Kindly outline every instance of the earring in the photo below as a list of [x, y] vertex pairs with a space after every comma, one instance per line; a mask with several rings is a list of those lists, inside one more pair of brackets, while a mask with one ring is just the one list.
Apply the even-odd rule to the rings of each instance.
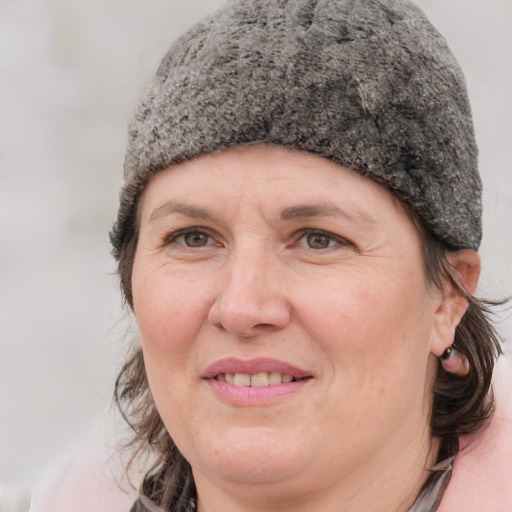
[[451, 373], [460, 377], [464, 377], [468, 375], [470, 370], [469, 362], [465, 356], [459, 352], [453, 344], [449, 347], [448, 347], [439, 358], [442, 366], [446, 372]]

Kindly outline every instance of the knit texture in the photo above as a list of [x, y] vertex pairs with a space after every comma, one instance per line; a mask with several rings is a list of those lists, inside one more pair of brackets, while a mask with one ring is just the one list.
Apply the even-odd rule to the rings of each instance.
[[231, 0], [221, 9], [197, 24], [171, 47], [138, 106], [130, 128], [125, 164], [125, 184], [121, 192], [117, 222], [110, 234], [116, 258], [127, 239], [127, 227], [133, 222], [137, 200], [152, 175], [172, 165], [212, 152], [255, 143], [272, 144], [317, 154], [379, 182], [412, 208], [427, 230], [449, 247], [478, 249], [481, 238], [481, 181], [478, 173], [476, 144], [464, 77], [446, 42], [416, 6], [405, 0]]

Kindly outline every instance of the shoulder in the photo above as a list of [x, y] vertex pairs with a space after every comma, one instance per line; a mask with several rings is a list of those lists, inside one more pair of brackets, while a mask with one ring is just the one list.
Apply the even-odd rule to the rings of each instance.
[[476, 435], [462, 440], [462, 448], [455, 462], [452, 479], [447, 489], [438, 512], [463, 512], [484, 510], [490, 512], [510, 512], [512, 508], [512, 357], [508, 356], [500, 359], [494, 384], [497, 406], [495, 414], [486, 429]]

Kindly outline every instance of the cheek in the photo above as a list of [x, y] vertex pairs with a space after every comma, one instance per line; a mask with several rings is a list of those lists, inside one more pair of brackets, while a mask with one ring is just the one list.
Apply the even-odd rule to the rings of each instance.
[[345, 386], [357, 381], [360, 389], [384, 394], [393, 386], [417, 382], [417, 388], [423, 386], [429, 353], [429, 343], [431, 331], [430, 305], [421, 277], [379, 281], [368, 273], [363, 277], [354, 274], [344, 276], [341, 286], [339, 281], [328, 286], [314, 288], [300, 293], [307, 298], [302, 304], [303, 317], [308, 319], [305, 328], [312, 339], [317, 342], [328, 356], [334, 369], [335, 378], [343, 380]]
[[137, 322], [149, 385], [158, 410], [171, 437], [178, 439], [188, 439], [181, 427], [183, 422], [172, 421], [175, 417], [192, 418], [197, 407], [195, 395], [191, 392], [197, 380], [197, 370], [192, 363], [196, 360], [198, 348], [195, 342], [198, 333], [208, 314], [208, 300], [204, 293], [200, 293], [202, 287], [195, 282], [179, 280], [168, 275], [164, 272], [148, 273], [141, 276], [134, 272], [133, 286], [134, 294], [134, 310]]
[[207, 292], [208, 288], [204, 282], [197, 282], [193, 280], [179, 279], [160, 268], [152, 272], [140, 272], [135, 267], [133, 278], [134, 311], [148, 370], [148, 374], [154, 372], [156, 367], [166, 372], [169, 366], [176, 367], [183, 367], [189, 359], [189, 355], [194, 349], [193, 341], [207, 318], [211, 302]]

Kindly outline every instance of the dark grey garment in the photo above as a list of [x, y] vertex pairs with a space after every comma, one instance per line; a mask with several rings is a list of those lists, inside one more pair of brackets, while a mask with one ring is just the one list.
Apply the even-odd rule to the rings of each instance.
[[426, 483], [415, 502], [409, 510], [408, 512], [433, 512], [437, 510], [440, 504], [445, 491], [450, 481], [452, 475], [453, 465], [456, 455], [454, 455], [442, 461], [432, 468], [430, 470], [432, 474], [428, 481]]
[[[451, 478], [455, 455], [439, 463], [431, 469], [432, 475], [427, 482], [413, 505], [408, 512], [434, 512], [438, 509], [445, 491]], [[141, 495], [134, 504], [129, 512], [174, 512], [172, 511], [167, 511], [154, 503], [145, 496]], [[191, 499], [190, 507], [187, 512], [196, 512], [195, 502]]]
[[[130, 512], [166, 512], [165, 510], [157, 505], [144, 495], [140, 495], [130, 510]], [[195, 510], [195, 507], [190, 510], [192, 511]]]

